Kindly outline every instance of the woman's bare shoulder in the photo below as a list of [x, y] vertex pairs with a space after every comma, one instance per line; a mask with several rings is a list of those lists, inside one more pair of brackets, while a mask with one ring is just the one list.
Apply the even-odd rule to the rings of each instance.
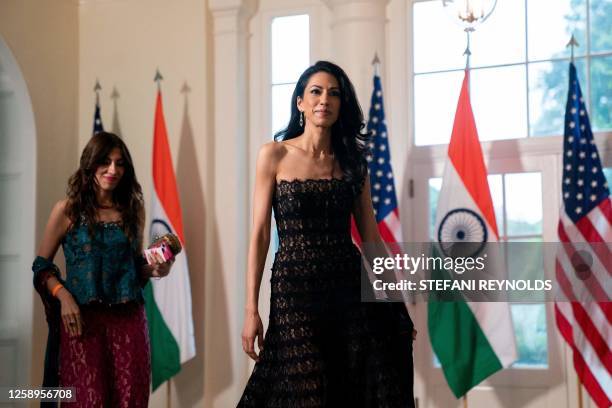
[[71, 223], [68, 214], [69, 198], [65, 198], [56, 202], [52, 210], [49, 218], [49, 222], [53, 225], [60, 229], [64, 230], [68, 229], [68, 228]]
[[287, 153], [287, 147], [284, 142], [271, 141], [262, 145], [259, 151], [258, 160], [262, 160], [267, 163], [274, 164], [278, 164], [281, 160]]
[[52, 215], [59, 216], [63, 216], [67, 217], [67, 212], [69, 203], [69, 199], [68, 198], [64, 198], [64, 199], [57, 201], [54, 206], [52, 210]]

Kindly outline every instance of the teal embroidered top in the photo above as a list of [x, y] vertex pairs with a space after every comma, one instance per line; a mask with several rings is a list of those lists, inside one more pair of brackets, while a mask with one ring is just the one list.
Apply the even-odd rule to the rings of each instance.
[[65, 286], [80, 305], [91, 303], [102, 303], [110, 305], [132, 301], [143, 302], [143, 295], [138, 270], [138, 244], [130, 242], [119, 223], [112, 222], [108, 223], [97, 223], [92, 238], [89, 233], [87, 224], [82, 223], [70, 229], [62, 241], [62, 245], [66, 262], [66, 275]]

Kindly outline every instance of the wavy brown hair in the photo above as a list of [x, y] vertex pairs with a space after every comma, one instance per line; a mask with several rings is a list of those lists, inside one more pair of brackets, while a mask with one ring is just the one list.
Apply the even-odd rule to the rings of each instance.
[[97, 222], [97, 209], [99, 208], [96, 197], [97, 184], [95, 174], [98, 167], [104, 164], [113, 149], [119, 149], [124, 163], [124, 173], [113, 193], [112, 200], [121, 215], [121, 220], [124, 231], [130, 240], [138, 240], [144, 211], [144, 205], [142, 189], [136, 178], [132, 159], [128, 149], [123, 140], [113, 133], [99, 132], [92, 137], [85, 147], [81, 155], [79, 168], [68, 180], [66, 214], [74, 226], [84, 222], [88, 225], [89, 232], [93, 237], [93, 229]]

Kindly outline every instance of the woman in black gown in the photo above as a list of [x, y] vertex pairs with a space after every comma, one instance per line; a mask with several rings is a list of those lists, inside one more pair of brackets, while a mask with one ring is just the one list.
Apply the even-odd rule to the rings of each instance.
[[[361, 303], [361, 255], [351, 239], [349, 218], [353, 215], [363, 241], [381, 243], [371, 204], [369, 179], [365, 157], [368, 137], [363, 131], [363, 115], [350, 80], [341, 68], [329, 62], [319, 61], [300, 76], [292, 97], [291, 118], [287, 128], [276, 135], [276, 141], [263, 146], [258, 154], [254, 198], [253, 228], [248, 258], [246, 314], [242, 336], [243, 349], [256, 363], [238, 407], [413, 407], [412, 322], [402, 303]], [[280, 242], [272, 268], [269, 326], [264, 338], [262, 321], [258, 313], [258, 296], [266, 255], [270, 241], [270, 216], [273, 208]], [[254, 351], [256, 337], [260, 354]]]

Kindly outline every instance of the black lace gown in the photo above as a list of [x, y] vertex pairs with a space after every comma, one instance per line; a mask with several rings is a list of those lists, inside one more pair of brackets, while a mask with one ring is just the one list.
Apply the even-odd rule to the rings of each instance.
[[280, 181], [276, 186], [273, 203], [280, 243], [272, 268], [269, 326], [265, 336], [265, 345], [237, 407], [413, 407], [412, 323], [402, 304], [380, 303], [362, 303], [360, 297], [361, 254], [352, 242], [350, 232], [350, 215], [354, 200], [361, 190], [363, 183], [334, 179]]

